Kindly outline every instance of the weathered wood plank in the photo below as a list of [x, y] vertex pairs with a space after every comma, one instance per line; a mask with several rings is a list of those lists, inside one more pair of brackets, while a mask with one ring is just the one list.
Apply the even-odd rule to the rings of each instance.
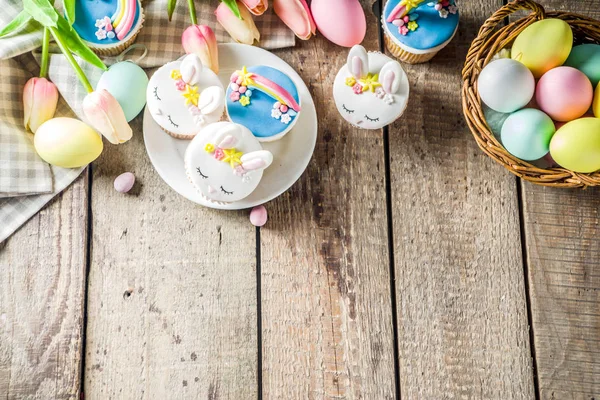
[[87, 211], [87, 181], [85, 172], [64, 193], [58, 196], [7, 240], [0, 251], [0, 396], [4, 399], [79, 399], [83, 324], [83, 306], [86, 265]]
[[469, 45], [483, 21], [502, 5], [502, 1], [480, 1], [460, 1], [461, 25], [455, 39], [428, 64], [406, 67], [411, 83], [411, 98], [405, 116], [390, 128], [391, 178], [401, 384], [402, 398], [445, 399], [534, 399], [534, 392], [520, 236], [516, 179], [486, 157], [477, 147], [463, 120], [460, 97], [460, 70]]
[[[541, 399], [587, 400], [600, 398], [600, 246], [598, 242], [598, 226], [600, 222], [600, 190], [564, 190], [543, 188], [522, 182], [525, 240], [529, 278], [529, 287], [538, 382]], [[541, 2], [547, 10], [558, 10], [574, 12], [600, 19], [600, 0], [545, 0]]]
[[[339, 69], [346, 61], [347, 51], [319, 37], [308, 42], [301, 43], [294, 49], [277, 53], [296, 68], [307, 84], [316, 103], [319, 121], [319, 136], [313, 159], [306, 173], [291, 190], [267, 205], [270, 217], [268, 225], [261, 230], [262, 274], [262, 321], [263, 387], [265, 399], [395, 399], [394, 355], [385, 195], [385, 169], [382, 132], [353, 129], [337, 112], [332, 96], [333, 81]], [[368, 35], [364, 43], [368, 50], [379, 50], [377, 23], [370, 10], [370, 1], [364, 0], [363, 4], [368, 15]]]
[[[146, 154], [142, 137], [141, 116], [133, 122], [134, 138], [125, 145], [107, 147], [94, 167], [92, 204], [93, 216], [93, 237], [90, 269], [85, 380], [86, 399], [171, 399], [195, 398], [256, 399], [257, 385], [256, 247], [254, 227], [249, 223], [247, 212], [219, 212], [193, 204], [172, 191], [153, 168]], [[116, 193], [113, 187], [113, 178], [125, 171], [133, 171], [139, 183], [131, 195]]]

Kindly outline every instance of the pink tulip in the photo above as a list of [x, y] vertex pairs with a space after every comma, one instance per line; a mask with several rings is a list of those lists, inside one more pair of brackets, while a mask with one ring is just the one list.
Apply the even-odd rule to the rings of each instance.
[[215, 35], [212, 29], [205, 25], [192, 25], [183, 32], [182, 39], [182, 44], [185, 51], [188, 54], [194, 53], [198, 55], [203, 65], [209, 68], [218, 74], [219, 70], [218, 57], [218, 49]]
[[220, 3], [215, 12], [218, 22], [221, 24], [234, 40], [240, 43], [251, 45], [256, 41], [260, 41], [260, 35], [248, 10], [238, 1], [237, 1], [242, 20], [236, 17], [225, 3]]
[[132, 130], [127, 121], [124, 112], [116, 99], [105, 89], [101, 89], [90, 93], [84, 98], [83, 105], [83, 111], [91, 126], [99, 132], [113, 144], [119, 144], [128, 141], [132, 136]]
[[316, 34], [316, 25], [310, 12], [307, 4], [305, 0], [273, 0], [273, 7], [275, 12], [284, 23], [302, 40], [307, 40], [312, 36]]
[[266, 0], [241, 0], [242, 2], [251, 13], [255, 15], [262, 15], [268, 8], [268, 1]]
[[24, 127], [34, 133], [37, 131], [38, 127], [48, 120], [52, 119], [56, 111], [58, 99], [58, 92], [56, 86], [45, 78], [39, 78], [35, 77], [30, 79], [25, 85], [23, 93], [24, 115]]

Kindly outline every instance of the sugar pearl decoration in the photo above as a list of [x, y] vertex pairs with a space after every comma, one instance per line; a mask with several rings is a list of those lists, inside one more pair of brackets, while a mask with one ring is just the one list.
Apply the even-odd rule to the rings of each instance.
[[125, 193], [129, 192], [132, 188], [135, 182], [135, 175], [129, 172], [127, 172], [120, 175], [116, 178], [114, 182], [114, 186], [115, 190], [121, 193]]
[[405, 25], [405, 22], [401, 19], [397, 19], [392, 22], [393, 24], [394, 25], [400, 27]]
[[267, 221], [268, 217], [266, 208], [262, 205], [255, 207], [251, 210], [250, 216], [250, 220], [253, 225], [259, 227], [261, 227], [265, 225]]

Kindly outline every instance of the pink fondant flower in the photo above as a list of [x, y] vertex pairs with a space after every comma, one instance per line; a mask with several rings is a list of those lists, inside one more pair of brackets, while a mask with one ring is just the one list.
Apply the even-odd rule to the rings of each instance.
[[246, 173], [247, 172], [243, 167], [242, 165], [239, 165], [234, 168], [234, 174], [238, 176], [243, 177]]
[[175, 83], [176, 88], [180, 91], [184, 91], [186, 87], [186, 83], [180, 78]]
[[448, 7], [448, 11], [452, 14], [456, 14], [458, 10], [458, 7], [456, 5], [452, 5]]
[[272, 118], [279, 119], [282, 115], [281, 111], [277, 108], [273, 108], [275, 109], [272, 109], [271, 114]]
[[239, 76], [236, 73], [232, 74], [232, 75], [230, 79], [231, 82], [234, 83], [237, 81], [238, 77]]
[[98, 29], [95, 33], [96, 36], [98, 40], [101, 40], [106, 38], [106, 31], [102, 29]]
[[236, 91], [232, 91], [230, 95], [230, 99], [234, 102], [239, 101], [240, 97], [240, 93]]
[[193, 105], [190, 105], [188, 108], [191, 114], [191, 115], [195, 116], [200, 115], [202, 114], [200, 109], [197, 107]]
[[220, 161], [226, 156], [221, 148], [216, 148], [214, 152], [214, 158]]
[[359, 84], [358, 83], [354, 85], [353, 88], [352, 88], [355, 94], [361, 94], [363, 91], [363, 87]]
[[378, 99], [382, 99], [384, 98], [386, 93], [385, 92], [382, 87], [378, 87], [375, 92], [376, 97], [380, 98]]
[[281, 122], [287, 125], [288, 124], [291, 122], [291, 116], [289, 114], [285, 114], [281, 116]]
[[399, 27], [399, 33], [402, 35], [406, 36], [408, 34], [409, 30], [407, 26], [406, 25], [404, 26]]
[[97, 19], [95, 23], [95, 27], [100, 29], [105, 27], [106, 23], [104, 19]]

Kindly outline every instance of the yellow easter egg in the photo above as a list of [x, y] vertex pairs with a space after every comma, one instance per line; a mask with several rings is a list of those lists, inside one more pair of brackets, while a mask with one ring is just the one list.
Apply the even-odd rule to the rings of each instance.
[[596, 88], [592, 107], [593, 112], [596, 118], [600, 118], [600, 83], [599, 83]]
[[535, 78], [540, 78], [543, 74], [551, 69], [562, 65], [568, 58], [572, 48], [573, 38], [573, 33], [571, 27], [565, 22], [561, 20], [549, 18], [534, 23], [529, 26], [518, 35], [513, 45], [511, 52], [511, 58], [522, 63], [530, 69]]
[[45, 161], [52, 165], [67, 168], [74, 168], [84, 166], [95, 160], [101, 153], [103, 149], [103, 143], [99, 134], [92, 128], [86, 124], [76, 119], [70, 118], [54, 118], [47, 121], [40, 126], [36, 132], [34, 138], [34, 146], [39, 156]]
[[570, 122], [561, 127], [554, 135], [550, 142], [550, 153], [553, 159], [561, 166], [572, 171], [584, 173], [588, 173], [600, 170], [600, 119], [596, 118], [582, 118]]

